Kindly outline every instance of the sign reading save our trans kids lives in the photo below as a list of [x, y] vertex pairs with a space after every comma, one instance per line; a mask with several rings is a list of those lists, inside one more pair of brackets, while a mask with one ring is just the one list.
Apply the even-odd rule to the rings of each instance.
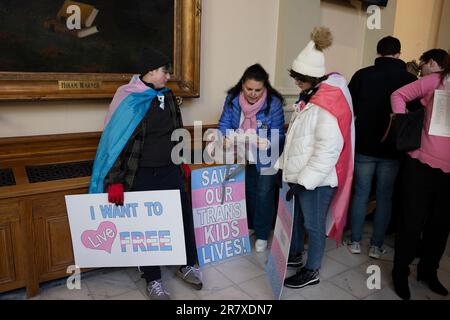
[[126, 192], [124, 196], [125, 202], [123, 206], [117, 206], [108, 202], [106, 194], [96, 194], [70, 195], [66, 196], [66, 202], [76, 266], [81, 267], [117, 267], [163, 265], [186, 265], [186, 258], [180, 194], [178, 190], [163, 191]]
[[[198, 257], [200, 266], [221, 261], [237, 256], [246, 255], [250, 253], [250, 243], [248, 234], [245, 195], [245, 170], [239, 171], [242, 167], [238, 165], [232, 165], [199, 169], [192, 172], [192, 198], [193, 214]], [[225, 182], [225, 176], [230, 176], [229, 180]]]
[[286, 198], [286, 194], [290, 187], [285, 183], [283, 183], [283, 187], [280, 192], [277, 216], [273, 239], [272, 241], [271, 250], [265, 270], [270, 282], [274, 296], [277, 300], [281, 299], [283, 284], [286, 275], [287, 263], [291, 241], [294, 215], [294, 199], [287, 203]]

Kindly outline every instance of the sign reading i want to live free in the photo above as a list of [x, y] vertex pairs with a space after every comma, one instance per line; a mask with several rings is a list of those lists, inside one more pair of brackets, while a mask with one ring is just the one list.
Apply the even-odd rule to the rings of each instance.
[[66, 196], [66, 205], [68, 214], [76, 265], [80, 267], [117, 267], [163, 265], [186, 265], [186, 256], [180, 194], [179, 190], [163, 191], [129, 192], [124, 193], [125, 201], [124, 206], [117, 206], [108, 202], [108, 194], [96, 194], [70, 195]]
[[[245, 170], [240, 171], [239, 165], [224, 166], [199, 169], [192, 172], [192, 202], [195, 233], [198, 257], [200, 266], [221, 261], [237, 256], [246, 255], [250, 253], [250, 243], [248, 234], [245, 195]], [[231, 177], [227, 182], [225, 177], [231, 174]]]

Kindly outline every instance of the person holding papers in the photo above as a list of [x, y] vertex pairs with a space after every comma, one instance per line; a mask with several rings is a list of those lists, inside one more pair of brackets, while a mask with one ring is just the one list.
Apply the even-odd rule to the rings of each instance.
[[[417, 272], [417, 279], [426, 283], [433, 292], [444, 296], [448, 295], [448, 291], [438, 280], [437, 273], [440, 261], [445, 250], [450, 228], [450, 135], [430, 134], [433, 129], [433, 118], [437, 117], [438, 121], [446, 121], [437, 112], [434, 107], [436, 98], [435, 90], [450, 90], [449, 80], [450, 68], [449, 54], [445, 50], [434, 49], [424, 53], [420, 59], [422, 78], [401, 88], [392, 94], [391, 99], [393, 112], [399, 114], [406, 114], [406, 104], [418, 98], [426, 109], [420, 148], [409, 153], [404, 166], [402, 181], [404, 195], [396, 237], [393, 276], [395, 291], [403, 299], [407, 300], [411, 297], [408, 283], [409, 267], [419, 252], [420, 256]], [[447, 103], [447, 118], [449, 108]], [[420, 246], [422, 251], [417, 251]]]
[[218, 128], [224, 137], [224, 145], [229, 148], [236, 143], [246, 146], [245, 139], [249, 140], [248, 148], [237, 148], [248, 153], [246, 158], [249, 162], [246, 168], [246, 199], [249, 229], [254, 229], [257, 239], [255, 245], [256, 252], [264, 252], [267, 247], [267, 240], [272, 227], [275, 210], [275, 193], [277, 173], [273, 166], [282, 150], [284, 143], [284, 121], [283, 104], [284, 100], [281, 94], [272, 87], [269, 81], [269, 75], [259, 63], [247, 68], [238, 83], [228, 91], [221, 117], [219, 121]]
[[[125, 191], [180, 190], [187, 260], [187, 265], [179, 268], [176, 274], [198, 291], [203, 287], [199, 270], [195, 265], [197, 259], [194, 232], [192, 211], [184, 186], [183, 171], [185, 175], [189, 172], [187, 166], [174, 165], [171, 155], [174, 144], [171, 140], [172, 131], [183, 127], [180, 111], [173, 92], [165, 86], [170, 78], [169, 69], [170, 60], [156, 50], [144, 49], [142, 53], [143, 71], [140, 77], [135, 75], [130, 83], [119, 88], [114, 97], [105, 121], [105, 128], [100, 141], [94, 165], [89, 192], [94, 193], [108, 192], [108, 201], [117, 205], [123, 205]], [[159, 266], [144, 266], [140, 268], [147, 283], [147, 288], [150, 299], [155, 300], [168, 300], [169, 296], [161, 281], [161, 270]]]

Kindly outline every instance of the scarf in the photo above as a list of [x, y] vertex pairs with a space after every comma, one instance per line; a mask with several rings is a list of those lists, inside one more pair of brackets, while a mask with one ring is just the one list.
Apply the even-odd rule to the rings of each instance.
[[117, 159], [119, 155], [136, 128], [144, 117], [150, 106], [153, 99], [162, 95], [170, 89], [166, 88], [158, 92], [146, 86], [137, 78], [134, 76], [130, 83], [119, 88], [116, 93], [110, 106], [109, 112], [105, 120], [105, 128], [102, 134], [97, 151], [90, 182], [89, 193], [102, 193], [104, 188], [103, 184], [105, 177]]
[[256, 114], [258, 113], [263, 106], [266, 100], [267, 96], [267, 89], [265, 89], [263, 94], [259, 100], [255, 104], [250, 104], [245, 97], [243, 92], [240, 93], [239, 98], [239, 104], [244, 115], [244, 120], [240, 128], [245, 132], [249, 129], [253, 129], [256, 130], [257, 128]]

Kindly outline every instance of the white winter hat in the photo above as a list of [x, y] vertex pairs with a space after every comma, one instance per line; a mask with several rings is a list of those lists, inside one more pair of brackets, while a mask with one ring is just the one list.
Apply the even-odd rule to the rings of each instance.
[[311, 39], [312, 39], [294, 61], [292, 66], [292, 70], [300, 74], [312, 77], [318, 78], [323, 77], [326, 73], [325, 62], [325, 58], [323, 53], [323, 49], [324, 50], [332, 45], [333, 39], [330, 29], [324, 27], [320, 27], [314, 29], [311, 35]]

